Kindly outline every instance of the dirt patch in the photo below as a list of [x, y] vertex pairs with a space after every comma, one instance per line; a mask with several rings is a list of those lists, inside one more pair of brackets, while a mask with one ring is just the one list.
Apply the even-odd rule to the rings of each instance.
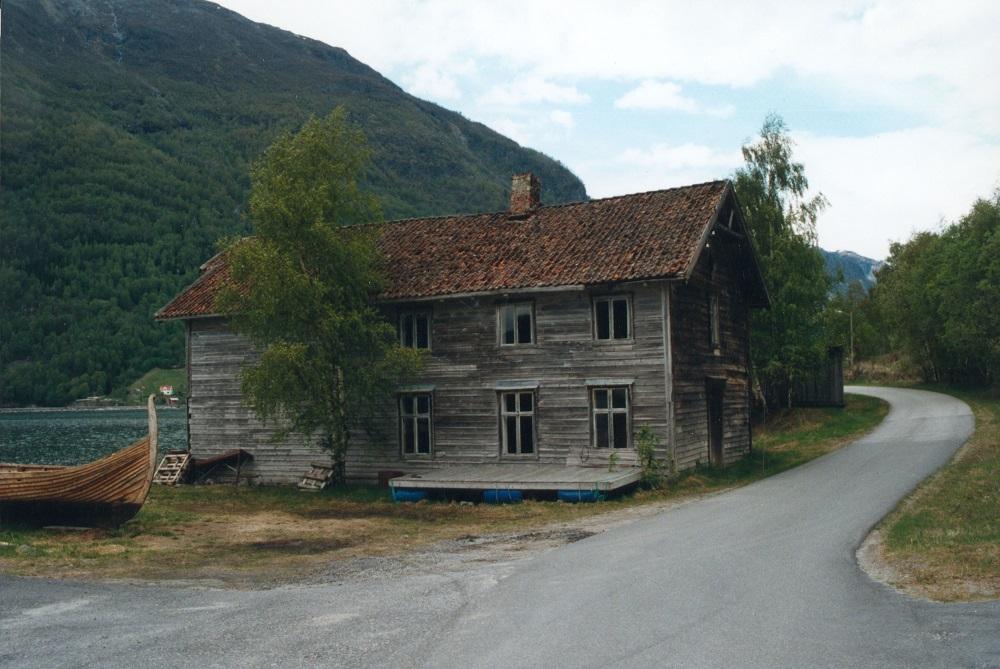
[[352, 545], [348, 542], [332, 539], [275, 539], [264, 541], [254, 542], [247, 544], [247, 549], [292, 554], [317, 554], [337, 550]]

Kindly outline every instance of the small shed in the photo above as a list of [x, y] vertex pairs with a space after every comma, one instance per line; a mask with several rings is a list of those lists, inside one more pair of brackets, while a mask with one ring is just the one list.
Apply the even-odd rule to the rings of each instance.
[[797, 383], [793, 390], [792, 398], [794, 406], [833, 407], [844, 407], [843, 347], [835, 346], [828, 349], [826, 358], [821, 367], [812, 378]]

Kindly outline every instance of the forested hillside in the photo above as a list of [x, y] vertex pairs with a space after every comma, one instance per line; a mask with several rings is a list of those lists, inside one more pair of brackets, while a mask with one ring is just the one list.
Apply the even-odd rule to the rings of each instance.
[[84, 395], [104, 393], [152, 368], [183, 364], [181, 326], [154, 324], [151, 314], [196, 275], [198, 266], [213, 252], [217, 238], [249, 229], [242, 215], [248, 184], [248, 164], [282, 131], [297, 128], [311, 114], [322, 115], [340, 103], [364, 130], [375, 156], [365, 184], [379, 196], [386, 218], [505, 208], [511, 173], [530, 170], [540, 175], [547, 203], [586, 199], [583, 184], [560, 164], [459, 115], [409, 95], [343, 50], [250, 21], [216, 5], [196, 0], [7, 0], [3, 5], [0, 63], [2, 70], [0, 186], [0, 404], [62, 404]]

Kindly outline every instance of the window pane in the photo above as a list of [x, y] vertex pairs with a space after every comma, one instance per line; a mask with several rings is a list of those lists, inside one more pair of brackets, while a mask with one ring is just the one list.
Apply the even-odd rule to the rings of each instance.
[[610, 339], [610, 306], [608, 300], [597, 301], [596, 308], [596, 330], [598, 339]]
[[430, 422], [428, 418], [417, 419], [417, 453], [427, 454], [430, 453]]
[[533, 416], [520, 416], [521, 435], [521, 453], [534, 453], [534, 448], [533, 421]]
[[421, 314], [416, 317], [416, 347], [422, 349], [427, 349], [429, 346], [429, 319], [427, 314]]
[[613, 300], [613, 308], [614, 312], [613, 316], [614, 336], [615, 339], [624, 339], [629, 337], [628, 327], [629, 323], [628, 314], [628, 302], [626, 298]]
[[509, 306], [504, 306], [501, 310], [503, 331], [502, 336], [502, 342], [505, 344], [511, 344], [515, 343], [515, 320], [513, 307]]
[[614, 448], [627, 448], [628, 443], [627, 413], [615, 413], [613, 416], [613, 444]]
[[414, 399], [412, 395], [404, 395], [401, 400], [404, 414], [413, 414], [414, 404]]
[[532, 412], [532, 393], [520, 393], [519, 396], [520, 411], [525, 412]]
[[595, 407], [599, 409], [608, 409], [608, 391], [603, 389], [599, 389], [594, 391], [594, 395]]
[[403, 346], [412, 347], [414, 344], [413, 332], [414, 324], [414, 319], [412, 314], [408, 314], [403, 316], [401, 320], [402, 342]]
[[411, 455], [414, 451], [414, 440], [413, 423], [412, 419], [404, 419], [402, 422], [402, 430], [403, 452]]
[[517, 322], [517, 343], [531, 343], [532, 339], [531, 334], [531, 313], [530, 308], [518, 309]]
[[430, 409], [430, 395], [418, 395], [417, 398], [417, 409], [418, 413], [425, 414], [429, 413]]
[[516, 393], [506, 393], [503, 395], [504, 407], [505, 411], [509, 413], [514, 413], [516, 410]]
[[505, 419], [506, 423], [506, 441], [507, 453], [512, 454], [517, 454], [517, 418], [514, 416], [510, 416]]
[[625, 388], [616, 388], [612, 390], [612, 408], [621, 409], [627, 408], [627, 392]]
[[605, 448], [609, 447], [609, 418], [608, 414], [602, 413], [595, 414], [595, 445], [599, 448]]

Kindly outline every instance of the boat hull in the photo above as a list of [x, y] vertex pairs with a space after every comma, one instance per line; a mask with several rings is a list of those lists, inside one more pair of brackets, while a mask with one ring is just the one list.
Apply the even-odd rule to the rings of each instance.
[[60, 467], [36, 465], [0, 465], [0, 522], [34, 525], [60, 524], [65, 525], [116, 526], [133, 517], [144, 503], [149, 491], [156, 464], [157, 426], [152, 395], [147, 402], [149, 414], [149, 434], [127, 447], [98, 460], [78, 466]]

